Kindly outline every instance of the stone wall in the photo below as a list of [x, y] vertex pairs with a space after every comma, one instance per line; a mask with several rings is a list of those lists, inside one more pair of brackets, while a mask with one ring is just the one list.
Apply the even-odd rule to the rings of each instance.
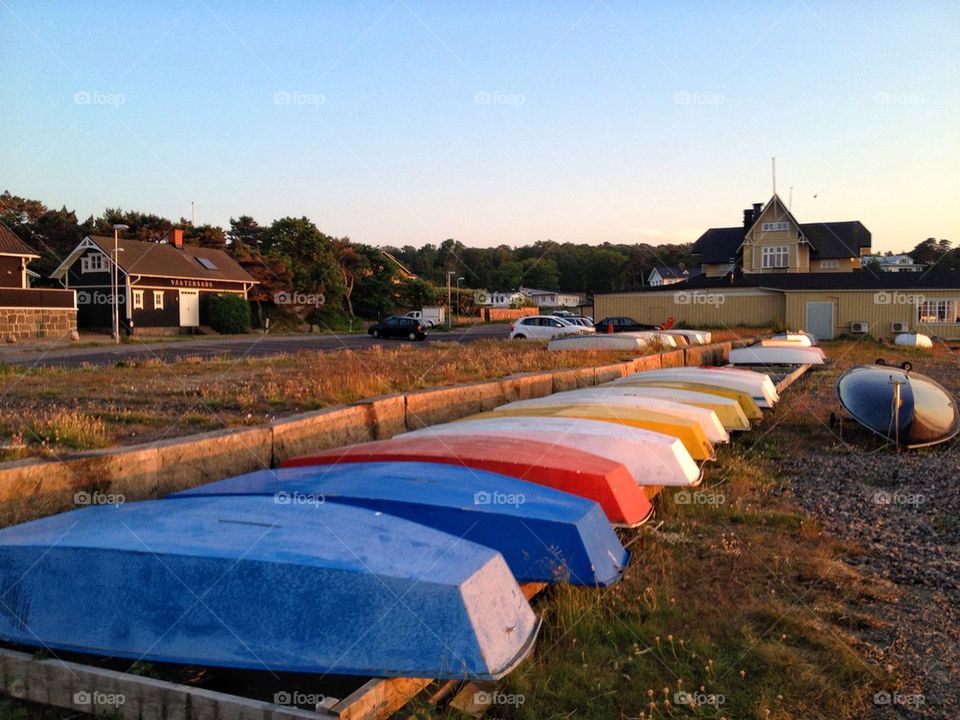
[[22, 339], [42, 337], [61, 337], [77, 329], [76, 310], [71, 308], [51, 308], [45, 309], [0, 307], [0, 338], [6, 339], [12, 336], [17, 339]]

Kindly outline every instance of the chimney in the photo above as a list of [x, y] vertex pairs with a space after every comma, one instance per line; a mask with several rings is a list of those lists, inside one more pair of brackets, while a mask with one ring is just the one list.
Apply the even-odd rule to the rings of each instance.
[[752, 225], [753, 221], [753, 210], [749, 208], [743, 211], [743, 225], [746, 230]]
[[762, 203], [753, 203], [753, 217], [754, 221], [758, 219], [761, 213], [762, 209]]
[[183, 230], [178, 228], [171, 228], [168, 232], [166, 239], [168, 243], [178, 249], [182, 249], [183, 245]]

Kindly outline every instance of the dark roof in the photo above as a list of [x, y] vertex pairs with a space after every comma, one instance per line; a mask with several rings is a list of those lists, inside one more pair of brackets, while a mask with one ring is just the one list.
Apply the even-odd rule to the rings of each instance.
[[4, 223], [0, 222], [0, 254], [14, 255], [24, 257], [32, 257], [39, 258], [38, 254], [7, 227]]
[[857, 270], [850, 272], [809, 273], [759, 273], [745, 274], [738, 272], [732, 276], [710, 277], [701, 275], [673, 285], [637, 289], [633, 292], [676, 292], [682, 290], [740, 288], [768, 289], [778, 291], [823, 290], [932, 290], [937, 289], [960, 290], [960, 272], [947, 270], [908, 273], [872, 272], [868, 270]]
[[709, 264], [727, 263], [735, 257], [738, 250], [744, 239], [746, 229], [742, 226], [725, 228], [712, 228], [706, 231], [694, 244], [692, 248], [692, 254], [699, 256], [700, 263]]
[[[179, 250], [171, 244], [140, 241], [120, 238], [117, 245], [124, 250], [119, 254], [118, 263], [121, 269], [128, 274], [241, 282], [255, 282], [254, 278], [223, 250], [210, 249], [185, 245]], [[112, 252], [114, 245], [113, 237], [91, 236], [90, 238], [107, 256]], [[217, 269], [210, 269], [201, 264], [200, 257], [210, 261]]]
[[[803, 234], [812, 245], [811, 256], [816, 259], [824, 259], [860, 257], [862, 248], [870, 248], [872, 241], [871, 234], [860, 221], [844, 221], [821, 223], [802, 223], [798, 226]], [[726, 263], [735, 257], [744, 239], [747, 228], [740, 227], [712, 228], [706, 231], [693, 245], [692, 252], [699, 257], [701, 263], [708, 264]]]
[[860, 221], [844, 221], [842, 222], [812, 223], [804, 223], [799, 225], [801, 231], [813, 246], [813, 256], [817, 258], [844, 258], [857, 257], [861, 255], [860, 248], [871, 248], [871, 234]]
[[662, 278], [683, 279], [697, 276], [703, 271], [698, 267], [692, 268], [680, 265], [668, 265], [658, 264], [654, 268]]

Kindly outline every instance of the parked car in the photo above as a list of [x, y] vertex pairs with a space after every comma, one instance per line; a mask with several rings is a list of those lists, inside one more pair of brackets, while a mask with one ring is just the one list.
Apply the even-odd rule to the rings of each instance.
[[368, 333], [374, 338], [384, 338], [399, 337], [411, 340], [424, 340], [429, 330], [418, 320], [413, 318], [394, 316], [390, 316], [368, 327]]
[[591, 320], [585, 317], [577, 316], [563, 318], [582, 327], [588, 332], [596, 332], [595, 326]]
[[595, 323], [596, 331], [602, 333], [608, 332], [611, 324], [613, 327], [613, 332], [642, 331], [657, 330], [658, 326], [647, 324], [642, 324], [628, 317], [616, 316], [602, 319]]
[[550, 339], [561, 336], [586, 333], [586, 329], [565, 319], [552, 316], [528, 316], [519, 319], [511, 326], [510, 339]]

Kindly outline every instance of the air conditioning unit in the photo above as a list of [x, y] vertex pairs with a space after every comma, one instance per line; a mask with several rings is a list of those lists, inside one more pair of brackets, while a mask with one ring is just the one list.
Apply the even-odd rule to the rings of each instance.
[[858, 334], [866, 334], [869, 330], [869, 324], [864, 321], [855, 321], [850, 323], [850, 329], [851, 333]]
[[893, 333], [905, 333], [910, 332], [909, 323], [905, 322], [893, 322], [891, 328]]

